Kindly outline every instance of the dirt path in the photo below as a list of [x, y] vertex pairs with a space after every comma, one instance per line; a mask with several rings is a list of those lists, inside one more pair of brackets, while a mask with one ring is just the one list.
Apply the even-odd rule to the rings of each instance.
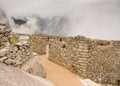
[[57, 86], [83, 86], [79, 80], [77, 76], [78, 75], [76, 75], [72, 73], [66, 69], [48, 60], [46, 55], [42, 55], [40, 56], [43, 64], [46, 70], [48, 79], [53, 82], [54, 85]]

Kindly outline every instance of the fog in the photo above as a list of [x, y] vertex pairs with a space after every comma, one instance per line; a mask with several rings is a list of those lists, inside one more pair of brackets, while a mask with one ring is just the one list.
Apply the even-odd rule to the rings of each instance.
[[[26, 24], [30, 27], [26, 29], [25, 30], [24, 26], [19, 26], [21, 27], [14, 28], [14, 31], [28, 32], [29, 33], [32, 31], [40, 29], [36, 23], [36, 18], [30, 16], [34, 14], [41, 16], [39, 17], [44, 19], [42, 20], [46, 20], [47, 24], [46, 22], [47, 27], [45, 25], [44, 28], [43, 33], [47, 33], [51, 32], [51, 34], [62, 34], [60, 35], [66, 34], [69, 36], [83, 35], [94, 39], [99, 39], [116, 40], [120, 40], [120, 0], [0, 0], [0, 8], [3, 8], [6, 12], [9, 18], [12, 16], [17, 16], [17, 17], [21, 16], [25, 16], [31, 18], [29, 22]], [[67, 21], [62, 23], [61, 22], [61, 18], [65, 18], [63, 20]], [[58, 17], [56, 18], [55, 18], [54, 22], [52, 21], [54, 18], [54, 17]], [[61, 25], [63, 26], [59, 26], [57, 29], [57, 25]], [[60, 31], [60, 28], [62, 28], [62, 31]], [[48, 28], [50, 25], [51, 27], [51, 28]], [[56, 29], [51, 29], [54, 27]], [[56, 22], [58, 22], [58, 23], [54, 23]], [[54, 26], [52, 27], [51, 24], [52, 25]]]

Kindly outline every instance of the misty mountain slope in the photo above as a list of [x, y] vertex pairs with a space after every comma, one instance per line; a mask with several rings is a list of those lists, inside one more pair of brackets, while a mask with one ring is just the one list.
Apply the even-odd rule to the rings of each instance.
[[0, 22], [5, 23], [6, 23], [6, 12], [5, 14], [4, 10], [0, 9]]
[[19, 25], [26, 24], [27, 20], [25, 18], [23, 19], [19, 19], [12, 17], [13, 20], [15, 24]]
[[51, 35], [59, 35], [63, 36], [61, 35], [66, 35], [66, 31], [64, 30], [68, 30], [68, 25], [69, 21], [67, 17], [61, 16], [45, 17], [41, 17], [35, 14], [36, 15], [28, 16], [19, 17], [21, 16], [16, 16], [12, 17], [14, 18], [19, 21], [17, 22], [19, 23], [20, 19], [22, 23], [23, 20], [23, 22], [26, 21], [25, 23], [21, 24], [20, 24], [15, 23], [14, 19], [11, 19], [12, 23], [13, 22], [12, 24], [13, 32], [20, 33], [25, 33], [30, 34], [39, 33]]
[[0, 9], [0, 23], [2, 24], [6, 24], [8, 28], [9, 27], [10, 27], [9, 21], [5, 12], [3, 9]]

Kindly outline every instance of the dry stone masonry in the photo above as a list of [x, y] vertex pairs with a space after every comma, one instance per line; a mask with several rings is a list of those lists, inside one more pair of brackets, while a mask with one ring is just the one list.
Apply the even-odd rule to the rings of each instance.
[[[30, 58], [31, 58], [32, 54], [32, 49], [31, 51], [30, 45], [27, 45], [23, 44], [19, 41], [17, 42], [16, 40], [20, 40], [16, 38], [18, 37], [15, 38], [15, 36], [11, 34], [11, 30], [6, 28], [6, 24], [4, 27], [5, 28], [1, 28], [0, 26], [0, 36], [1, 34], [0, 43], [0, 62], [4, 63], [8, 65], [13, 65], [11, 66], [19, 67], [26, 61]], [[12, 42], [13, 40], [14, 42], [14, 43]], [[15, 42], [15, 40], [16, 41], [16, 45]]]
[[21, 46], [17, 45], [15, 46], [11, 46], [0, 50], [0, 62], [4, 63], [8, 65], [11, 65], [15, 67], [19, 67], [25, 62], [29, 59], [31, 58], [32, 54], [31, 49], [27, 46]]
[[6, 25], [1, 24], [3, 25], [1, 25], [0, 23], [0, 49], [4, 48], [5, 46], [9, 46], [10, 44], [11, 34], [11, 30], [10, 29], [6, 29]]
[[30, 38], [32, 47], [35, 52], [36, 50], [39, 54], [43, 54], [44, 53], [40, 53], [43, 52], [45, 53], [47, 50], [48, 59], [58, 64], [63, 66], [73, 72], [78, 74], [79, 75], [84, 77], [85, 78], [89, 78], [97, 82], [102, 83], [109, 83], [113, 84], [117, 83], [117, 80], [120, 80], [120, 41], [115, 41], [97, 40], [92, 40], [88, 38], [82, 36], [72, 37], [60, 37], [56, 36], [38, 35], [32, 35]]
[[[29, 36], [22, 34], [13, 34], [10, 29], [7, 29], [5, 23], [3, 26], [2, 24], [2, 28], [0, 25], [0, 34], [2, 34], [0, 40], [0, 62], [6, 64], [6, 65], [10, 65], [15, 67], [19, 67], [26, 71], [27, 72], [31, 74], [36, 75], [41, 77], [46, 78], [46, 73], [44, 68], [42, 64], [40, 59], [36, 58], [33, 56], [33, 52], [30, 46], [29, 40]], [[23, 66], [25, 65], [27, 66], [27, 69], [25, 69], [26, 67]], [[8, 33], [7, 34], [7, 35], [4, 34]], [[4, 25], [4, 29], [3, 27]], [[30, 61], [31, 59], [31, 63]]]
[[[39, 36], [33, 35], [29, 37], [33, 40], [29, 40], [31, 41], [31, 46], [33, 51], [38, 53], [41, 54], [45, 54], [46, 52], [46, 46], [49, 39], [48, 37], [41, 34], [37, 35]], [[33, 41], [33, 42], [32, 43], [32, 41]]]
[[[23, 35], [18, 34], [20, 35], [16, 34], [13, 34], [10, 29], [7, 29], [5, 24], [1, 26], [0, 24], [0, 36], [1, 34], [0, 41], [0, 63], [4, 63], [4, 64], [13, 66], [15, 67], [19, 67], [23, 69], [24, 71], [23, 66], [25, 64], [30, 67], [26, 70], [25, 71], [31, 74], [36, 75], [41, 77], [46, 78], [46, 73], [44, 68], [40, 60], [39, 58], [39, 60], [35, 58], [33, 58], [33, 52], [30, 46], [29, 41], [29, 36], [25, 35], [21, 34]], [[33, 63], [33, 61], [30, 63], [34, 65], [31, 66], [30, 64], [27, 64], [29, 60], [32, 60], [32, 58], [35, 59]], [[6, 34], [7, 32], [7, 36]]]
[[[30, 67], [26, 70], [28, 71], [25, 70], [25, 71], [38, 76], [45, 78], [46, 77], [46, 73], [44, 68], [39, 57], [39, 60], [35, 58], [34, 59], [32, 48], [31, 50], [29, 36], [26, 34], [16, 34], [11, 31], [12, 30], [7, 28], [10, 28], [9, 25], [7, 18], [7, 17], [4, 11], [0, 9], [0, 63], [4, 63], [4, 64], [12, 66], [17, 67], [23, 68], [23, 64], [24, 66], [25, 64]], [[27, 64], [29, 61], [30, 60], [32, 60], [30, 64]], [[30, 65], [31, 64], [33, 65]]]
[[36, 54], [37, 55], [33, 55], [35, 56], [30, 59], [24, 64], [23, 64], [21, 68], [27, 72], [31, 74], [36, 75], [41, 77], [46, 78], [46, 72], [42, 64], [42, 62], [39, 56]]

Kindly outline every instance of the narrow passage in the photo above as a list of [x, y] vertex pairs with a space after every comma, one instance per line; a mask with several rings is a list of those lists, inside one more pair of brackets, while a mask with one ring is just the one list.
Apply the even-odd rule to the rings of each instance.
[[47, 73], [47, 76], [50, 81], [56, 86], [83, 86], [79, 79], [78, 79], [77, 75], [76, 75], [72, 73], [68, 70], [63, 67], [52, 62], [48, 60], [46, 55], [39, 55], [41, 56], [38, 55], [41, 59]]

